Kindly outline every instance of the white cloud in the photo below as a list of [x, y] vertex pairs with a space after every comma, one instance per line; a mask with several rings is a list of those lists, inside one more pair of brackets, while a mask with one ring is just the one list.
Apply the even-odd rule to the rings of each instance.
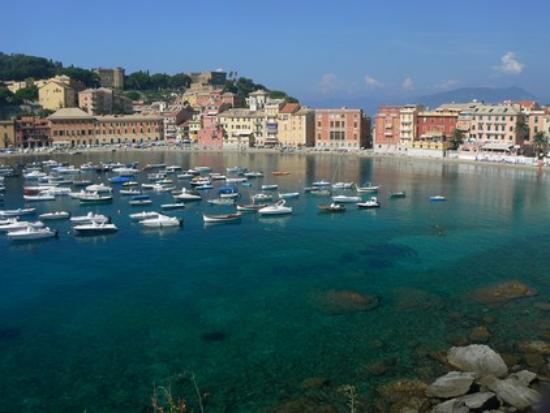
[[414, 83], [411, 77], [409, 76], [407, 77], [406, 77], [402, 83], [401, 87], [405, 90], [410, 91], [414, 89]]
[[382, 85], [383, 84], [376, 79], [366, 74], [364, 78], [365, 84], [368, 87], [381, 87]]
[[450, 79], [445, 81], [444, 81], [436, 85], [436, 89], [448, 90], [454, 87], [458, 84], [458, 81], [456, 80]]
[[514, 52], [510, 51], [506, 53], [501, 57], [501, 64], [493, 68], [499, 72], [504, 74], [515, 75], [519, 75], [523, 70], [526, 64], [521, 63], [517, 58]]
[[336, 76], [332, 73], [327, 73], [322, 76], [320, 83], [320, 89], [323, 94], [328, 94], [332, 92], [337, 89], [338, 89], [339, 82]]

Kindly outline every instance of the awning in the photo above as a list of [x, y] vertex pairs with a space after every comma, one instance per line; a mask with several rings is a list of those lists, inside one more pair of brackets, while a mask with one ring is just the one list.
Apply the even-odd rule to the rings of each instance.
[[506, 151], [510, 151], [514, 146], [513, 144], [499, 143], [489, 143], [482, 146], [483, 151], [484, 150]]

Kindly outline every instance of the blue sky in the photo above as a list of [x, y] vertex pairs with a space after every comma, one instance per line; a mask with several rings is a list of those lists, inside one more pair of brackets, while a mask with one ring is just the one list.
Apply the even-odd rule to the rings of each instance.
[[0, 27], [0, 51], [38, 55], [85, 67], [121, 65], [131, 71], [142, 69], [167, 72], [210, 70], [221, 68], [237, 72], [275, 89], [282, 89], [306, 102], [312, 104], [403, 100], [452, 88], [470, 86], [520, 86], [543, 100], [550, 100], [550, 32], [549, 28], [550, 0], [532, 0], [520, 3], [510, 0], [465, 0], [450, 3], [440, 0], [348, 1], [270, 0], [142, 1], [17, 0], [5, 2], [2, 7], [3, 23]]

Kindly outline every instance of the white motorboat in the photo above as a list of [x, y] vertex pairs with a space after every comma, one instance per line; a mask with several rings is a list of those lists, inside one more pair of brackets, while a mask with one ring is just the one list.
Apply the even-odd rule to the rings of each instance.
[[0, 218], [18, 217], [21, 216], [34, 214], [36, 210], [35, 208], [18, 208], [20, 209], [10, 210], [4, 210], [0, 211]]
[[123, 188], [124, 187], [128, 187], [137, 186], [140, 184], [136, 181], [129, 181], [122, 183]]
[[362, 198], [358, 196], [337, 195], [332, 197], [332, 201], [334, 202], [341, 203], [355, 203], [362, 202]]
[[330, 182], [325, 180], [320, 180], [318, 181], [314, 181], [312, 184], [312, 186], [317, 187], [323, 187], [330, 186]]
[[157, 212], [152, 211], [150, 212], [146, 211], [142, 211], [142, 212], [131, 214], [129, 215], [130, 219], [136, 221], [140, 221], [148, 219], [157, 218], [160, 214]]
[[72, 190], [68, 187], [49, 187], [49, 188], [41, 192], [41, 194], [44, 194], [56, 196], [65, 196], [70, 194]]
[[358, 202], [356, 205], [360, 208], [368, 209], [371, 208], [378, 208], [380, 207], [380, 203], [377, 197], [372, 197], [368, 200], [363, 202]]
[[259, 193], [252, 196], [252, 199], [253, 203], [261, 202], [270, 201], [274, 198], [273, 197], [271, 194], [267, 194]]
[[133, 196], [140, 195], [142, 194], [140, 190], [132, 189], [128, 189], [124, 190], [120, 190], [119, 193], [120, 195], [125, 196]]
[[42, 194], [34, 195], [24, 195], [23, 197], [26, 202], [33, 202], [50, 201], [54, 201], [56, 196], [52, 195], [43, 193]]
[[37, 180], [40, 178], [46, 177], [47, 175], [46, 173], [39, 171], [35, 171], [37, 170], [30, 172], [23, 175], [25, 180]]
[[210, 167], [206, 166], [198, 166], [194, 168], [195, 171], [202, 172], [210, 172], [212, 169]]
[[219, 174], [210, 174], [211, 179], [214, 180], [225, 180], [227, 179], [225, 175], [222, 175], [218, 173]]
[[318, 205], [318, 208], [323, 212], [345, 212], [346, 208], [341, 204], [333, 202], [333, 203], [326, 205]]
[[334, 189], [352, 189], [354, 186], [354, 182], [338, 182], [332, 185], [333, 190]]
[[96, 170], [97, 168], [97, 166], [91, 163], [86, 163], [80, 166], [80, 170], [83, 172], [92, 172]]
[[86, 187], [85, 189], [87, 192], [104, 193], [110, 193], [112, 192], [112, 188], [103, 184], [94, 184]]
[[299, 192], [291, 192], [289, 193], [279, 193], [278, 195], [280, 199], [292, 199], [297, 198], [301, 195], [300, 194]]
[[226, 181], [227, 184], [236, 183], [244, 183], [248, 181], [248, 179], [246, 178], [240, 177], [236, 177], [238, 178], [227, 178]]
[[153, 228], [164, 228], [181, 226], [184, 221], [175, 217], [171, 217], [164, 215], [160, 214], [156, 217], [143, 220], [139, 221], [140, 224], [146, 227]]
[[439, 202], [446, 201], [446, 197], [442, 195], [433, 195], [435, 196], [430, 196], [430, 198], [429, 198], [431, 202]]
[[261, 185], [261, 189], [264, 190], [276, 190], [278, 189], [278, 185], [276, 184], [263, 184], [265, 185]]
[[39, 215], [39, 219], [44, 220], [60, 220], [69, 219], [71, 215], [69, 212], [63, 211], [56, 211], [54, 212], [50, 212]]
[[87, 215], [81, 216], [75, 216], [70, 218], [70, 221], [74, 224], [89, 224], [94, 222], [99, 223], [106, 223], [110, 220], [107, 216], [99, 214], [94, 214], [93, 212], [89, 212]]
[[0, 225], [0, 232], [6, 232], [17, 231], [22, 230], [28, 227], [36, 228], [36, 229], [45, 227], [44, 226], [44, 224], [40, 221], [33, 222], [23, 221], [17, 221], [16, 219], [16, 221], [2, 225]]
[[161, 209], [164, 210], [168, 210], [181, 209], [185, 208], [185, 204], [183, 203], [168, 203], [166, 204], [161, 204]]
[[230, 223], [239, 222], [241, 219], [241, 214], [242, 213], [238, 212], [237, 213], [227, 214], [215, 215], [207, 214], [203, 214], [203, 219], [204, 223]]
[[231, 198], [214, 198], [216, 199], [211, 199], [207, 201], [209, 204], [214, 205], [232, 205], [235, 203], [235, 199]]
[[195, 191], [191, 191], [185, 188], [183, 188], [180, 194], [174, 196], [174, 198], [178, 200], [191, 201], [198, 201], [202, 200], [202, 199], [201, 195], [197, 192]]
[[179, 171], [182, 171], [182, 167], [177, 165], [172, 165], [167, 167], [166, 168], [166, 172], [169, 173], [175, 173]]
[[192, 186], [196, 186], [211, 185], [211, 181], [210, 178], [204, 178], [196, 177], [192, 179], [190, 183]]
[[49, 227], [40, 228], [36, 228], [30, 225], [26, 227], [26, 228], [14, 231], [8, 232], [7, 236], [10, 240], [17, 241], [24, 241], [37, 240], [56, 237], [58, 235], [57, 231], [52, 231]]
[[77, 198], [79, 199], [81, 203], [87, 204], [98, 203], [105, 203], [112, 202], [113, 198], [113, 196], [109, 193], [103, 193], [103, 194], [96, 192], [84, 192], [86, 193], [82, 194]]
[[246, 172], [242, 175], [247, 178], [257, 178], [262, 177], [264, 176], [262, 172], [256, 171], [249, 171], [251, 172]]
[[151, 199], [147, 198], [141, 198], [141, 196], [137, 196], [133, 198], [135, 199], [130, 200], [129, 203], [130, 206], [145, 206], [152, 205], [153, 201]]
[[128, 177], [134, 176], [139, 172], [137, 169], [129, 167], [120, 167], [112, 169], [112, 172], [118, 174], [116, 175]]
[[283, 199], [274, 204], [265, 207], [258, 210], [259, 215], [285, 215], [292, 214], [293, 209], [290, 207], [285, 206], [286, 202], [284, 199]]
[[369, 193], [378, 192], [378, 191], [380, 187], [377, 185], [371, 185], [370, 183], [366, 185], [361, 187], [359, 187], [357, 188], [357, 192], [362, 193]]
[[92, 235], [101, 234], [107, 234], [117, 232], [118, 228], [114, 224], [108, 223], [99, 223], [94, 221], [88, 224], [82, 224], [76, 225], [72, 228], [79, 234], [84, 235], [88, 234]]
[[182, 174], [177, 174], [177, 179], [191, 179], [195, 176], [192, 174], [188, 173], [184, 173]]

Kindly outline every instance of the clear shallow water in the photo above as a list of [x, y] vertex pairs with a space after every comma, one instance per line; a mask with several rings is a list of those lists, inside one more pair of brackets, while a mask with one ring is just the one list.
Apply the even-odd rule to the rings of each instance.
[[[65, 209], [77, 215], [90, 209], [110, 215], [120, 232], [108, 237], [74, 238], [67, 223], [51, 223], [60, 230], [60, 239], [31, 244], [13, 244], [0, 236], [0, 386], [3, 390], [0, 411], [43, 412], [139, 412], [148, 406], [153, 383], [162, 383], [181, 372], [194, 372], [201, 389], [210, 393], [207, 411], [248, 412], [268, 410], [287, 398], [300, 397], [302, 380], [315, 376], [326, 377], [335, 385], [354, 384], [362, 395], [371, 395], [376, 386], [395, 377], [421, 376], [426, 359], [419, 359], [420, 349], [436, 350], [448, 348], [452, 337], [463, 336], [490, 314], [491, 345], [504, 349], [513, 341], [537, 336], [544, 314], [531, 306], [534, 302], [548, 300], [550, 289], [548, 262], [550, 247], [550, 175], [534, 171], [486, 166], [318, 155], [314, 156], [222, 153], [138, 153], [88, 154], [59, 159], [76, 163], [110, 159], [127, 162], [178, 164], [185, 168], [207, 164], [217, 171], [237, 165], [265, 171], [265, 178], [242, 190], [245, 199], [263, 183], [278, 183], [282, 192], [300, 191], [315, 179], [369, 181], [381, 185], [382, 209], [362, 212], [350, 206], [345, 214], [319, 215], [316, 205], [327, 200], [306, 195], [288, 202], [296, 209], [293, 216], [268, 219], [246, 214], [241, 224], [204, 227], [200, 214], [205, 211], [224, 211], [224, 207], [188, 203], [186, 210], [169, 212], [184, 218], [184, 228], [161, 232], [143, 229], [129, 221], [127, 199], [117, 197], [112, 205], [83, 207], [69, 198], [36, 205], [41, 211]], [[539, 296], [492, 308], [471, 300], [472, 290], [509, 279], [519, 279], [540, 291]], [[334, 288], [379, 296], [381, 305], [370, 311], [332, 315], [319, 305], [319, 297]], [[7, 179], [6, 208], [22, 206], [21, 180]], [[367, 366], [392, 357], [396, 364], [384, 375], [372, 375]], [[407, 199], [387, 200], [389, 191], [407, 190]], [[171, 199], [170, 195], [152, 195], [156, 208]], [[449, 201], [430, 204], [428, 196], [443, 193]], [[289, 170], [291, 176], [271, 177], [274, 170]], [[465, 315], [461, 322], [448, 316], [455, 311]], [[190, 388], [185, 395], [194, 401]], [[323, 397], [332, 398], [331, 389]]]

